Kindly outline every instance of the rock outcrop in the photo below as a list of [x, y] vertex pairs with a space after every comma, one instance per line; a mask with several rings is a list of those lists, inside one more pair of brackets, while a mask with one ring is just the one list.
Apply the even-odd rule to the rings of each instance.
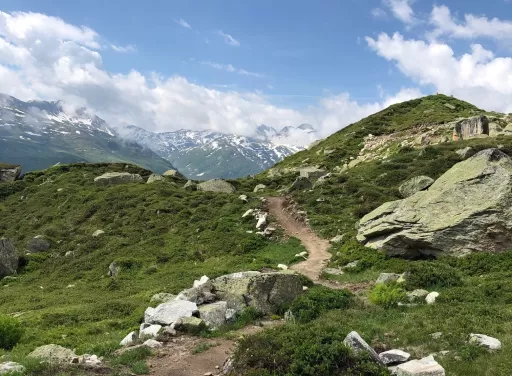
[[0, 241], [0, 279], [4, 277], [9, 276], [16, 274], [19, 264], [19, 255], [14, 245], [10, 240], [6, 238], [2, 238]]
[[308, 190], [313, 188], [313, 184], [308, 178], [303, 176], [299, 176], [292, 184], [289, 189], [289, 191], [302, 190]]
[[164, 181], [165, 183], [166, 179], [161, 175], [157, 174], [153, 173], [155, 174], [151, 174], [146, 182], [148, 184], [150, 184], [159, 181]]
[[8, 166], [4, 166], [3, 168], [0, 164], [0, 182], [12, 182], [18, 179], [21, 173], [22, 168], [23, 167], [14, 165]]
[[163, 176], [179, 178], [184, 178], [184, 177], [179, 171], [172, 169], [168, 170], [163, 173]]
[[55, 364], [62, 364], [71, 363], [78, 356], [71, 350], [58, 345], [52, 344], [48, 345], [40, 346], [28, 355], [28, 357], [35, 358]]
[[485, 135], [489, 135], [489, 119], [485, 116], [478, 116], [459, 121], [455, 126], [454, 132], [457, 136], [459, 140], [463, 140], [474, 137], [479, 136]]
[[37, 235], [37, 236], [30, 240], [27, 246], [27, 249], [29, 253], [34, 253], [45, 252], [49, 250], [51, 246], [50, 242], [41, 235]]
[[221, 179], [213, 179], [204, 182], [197, 185], [197, 189], [200, 191], [216, 192], [227, 193], [232, 193], [236, 191], [235, 187], [231, 184]]
[[120, 184], [135, 183], [144, 182], [141, 176], [137, 174], [132, 174], [124, 172], [109, 172], [95, 178], [94, 181], [95, 184], [101, 186], [116, 185]]
[[399, 191], [402, 197], [406, 198], [411, 196], [415, 193], [426, 189], [434, 183], [433, 179], [427, 176], [419, 176], [409, 179], [399, 186]]
[[428, 190], [418, 192], [405, 199], [386, 203], [362, 218], [359, 224], [357, 239], [370, 248], [383, 250], [391, 256], [416, 257], [423, 255], [436, 255], [445, 254], [455, 256], [460, 256], [473, 252], [497, 252], [511, 250], [512, 244], [512, 159], [498, 149], [487, 149], [476, 154], [472, 157], [455, 165], [438, 179]]

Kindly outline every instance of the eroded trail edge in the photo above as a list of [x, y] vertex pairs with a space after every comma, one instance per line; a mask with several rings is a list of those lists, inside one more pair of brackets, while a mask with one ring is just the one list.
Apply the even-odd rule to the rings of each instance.
[[287, 197], [267, 197], [269, 213], [283, 229], [288, 236], [292, 236], [298, 238], [304, 246], [309, 255], [306, 260], [292, 266], [291, 269], [305, 275], [315, 282], [321, 282], [321, 274], [332, 255], [328, 252], [329, 244], [329, 240], [319, 238], [310, 227], [296, 219], [291, 212], [287, 210]]

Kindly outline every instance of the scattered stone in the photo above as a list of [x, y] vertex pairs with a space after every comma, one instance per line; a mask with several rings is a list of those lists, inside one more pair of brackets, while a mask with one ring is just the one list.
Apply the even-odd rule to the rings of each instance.
[[322, 270], [324, 271], [323, 272], [327, 274], [334, 275], [342, 275], [345, 273], [342, 270], [333, 268], [326, 268]]
[[292, 184], [290, 188], [289, 187], [289, 191], [300, 190], [308, 190], [313, 188], [313, 184], [307, 177], [299, 176]]
[[175, 325], [175, 329], [179, 331], [192, 334], [196, 334], [200, 332], [206, 328], [206, 324], [203, 320], [196, 317], [183, 317], [176, 321]]
[[490, 350], [497, 350], [501, 349], [502, 345], [500, 341], [498, 339], [482, 334], [475, 334], [471, 333], [469, 342], [472, 343], [485, 347]]
[[350, 262], [344, 266], [342, 267], [345, 269], [354, 268], [358, 266], [359, 262], [359, 260], [355, 260], [355, 261]]
[[179, 319], [186, 317], [190, 317], [197, 313], [198, 311], [197, 305], [195, 303], [184, 300], [176, 300], [170, 302], [161, 304], [155, 308], [150, 311], [146, 310], [148, 318], [146, 320], [146, 313], [145, 316], [145, 322], [149, 324], [170, 325], [174, 323]]
[[248, 202], [248, 198], [247, 195], [240, 195], [239, 198], [240, 200], [246, 203]]
[[300, 253], [295, 255], [294, 257], [300, 257], [307, 258], [308, 254], [308, 252], [304, 251]]
[[92, 235], [93, 237], [97, 237], [105, 233], [103, 230], [99, 229], [100, 230], [96, 230]]
[[435, 292], [430, 292], [425, 298], [425, 300], [427, 304], [434, 304], [437, 298], [440, 294], [439, 293], [434, 291]]
[[266, 185], [262, 184], [257, 184], [253, 191], [255, 193], [257, 193], [258, 192], [266, 189]]
[[158, 340], [152, 339], [148, 339], [142, 344], [145, 346], [153, 349], [163, 347], [162, 343], [157, 341]]
[[257, 229], [260, 229], [267, 224], [267, 220], [268, 214], [266, 213], [260, 213], [257, 218], [258, 220], [256, 226]]
[[119, 273], [121, 269], [121, 267], [117, 265], [117, 264], [114, 260], [109, 266], [108, 276], [111, 277], [116, 277]]
[[177, 302], [179, 300], [187, 301], [195, 303], [199, 305], [201, 304], [210, 303], [216, 300], [216, 296], [213, 292], [213, 286], [212, 282], [208, 280], [196, 287], [192, 287], [192, 288], [181, 291], [176, 298]]
[[458, 154], [461, 158], [461, 159], [465, 160], [473, 156], [476, 152], [472, 147], [467, 147], [465, 148], [456, 150], [456, 154]]
[[199, 307], [199, 314], [200, 318], [204, 321], [209, 328], [213, 329], [217, 329], [226, 323], [226, 317], [228, 308], [227, 301], [219, 301], [209, 304], [203, 305]]
[[437, 363], [432, 356], [430, 356], [419, 360], [413, 360], [403, 364], [397, 366], [397, 376], [445, 376], [445, 372], [444, 368]]
[[102, 362], [101, 359], [97, 356], [95, 355], [85, 354], [81, 357], [80, 358], [80, 363], [81, 363], [88, 367], [97, 367], [101, 366]]
[[161, 175], [153, 173], [154, 174], [151, 174], [147, 180], [146, 184], [149, 184], [154, 183], [158, 181], [166, 181], [166, 179]]
[[288, 270], [288, 266], [284, 264], [279, 264], [278, 263], [277, 268], [283, 270]]
[[134, 343], [138, 338], [138, 334], [136, 331], [132, 331], [120, 342], [120, 346], [130, 346], [134, 344]]
[[221, 179], [213, 179], [204, 182], [197, 185], [197, 189], [200, 191], [215, 192], [228, 193], [232, 193], [236, 191], [235, 187], [231, 184]]
[[381, 273], [375, 283], [378, 284], [386, 284], [394, 282], [396, 282], [400, 279], [401, 275], [402, 274], [388, 273]]
[[[498, 149], [487, 149], [476, 154], [472, 157], [455, 165], [438, 179], [427, 191], [421, 191], [405, 199], [386, 203], [362, 218], [359, 224], [357, 239], [367, 247], [384, 250], [389, 256], [415, 257], [426, 255], [437, 255], [462, 256], [475, 252], [500, 252], [512, 249], [512, 232], [508, 230], [512, 225], [512, 193], [510, 189], [512, 182], [512, 159]], [[454, 204], [464, 202], [464, 205]]]
[[334, 244], [335, 243], [342, 243], [345, 236], [345, 234], [340, 234], [342, 235], [337, 235], [331, 239], [330, 238], [330, 243]]
[[17, 270], [19, 266], [19, 255], [11, 240], [4, 238], [0, 238], [0, 279], [9, 276], [16, 274]]
[[248, 209], [242, 216], [242, 218], [245, 218], [251, 215], [253, 215], [255, 210], [253, 209]]
[[436, 333], [431, 333], [430, 336], [435, 340], [440, 339], [443, 335], [443, 333], [441, 332], [434, 332]]
[[45, 239], [42, 235], [38, 235], [36, 236], [30, 240], [27, 247], [29, 253], [35, 253], [44, 252], [49, 250], [51, 246], [49, 241]]
[[408, 298], [410, 302], [412, 302], [424, 300], [429, 293], [427, 290], [420, 289], [416, 289], [416, 290], [407, 293]]
[[21, 174], [22, 167], [18, 165], [11, 165], [11, 166], [0, 168], [0, 182], [12, 182], [18, 179]]
[[195, 280], [193, 283], [193, 287], [195, 288], [203, 285], [209, 281], [211, 279], [205, 275], [203, 275], [199, 280]]
[[407, 180], [399, 186], [399, 191], [402, 197], [406, 198], [411, 196], [417, 192], [422, 191], [426, 189], [432, 185], [435, 181], [431, 178], [427, 176], [418, 176]]
[[163, 176], [170, 177], [180, 178], [184, 178], [184, 176], [178, 171], [174, 169], [169, 169], [163, 173]]
[[54, 364], [67, 364], [69, 363], [78, 356], [71, 350], [58, 345], [52, 344], [41, 346], [30, 353], [27, 357], [35, 358]]
[[176, 297], [176, 295], [168, 293], [159, 293], [154, 295], [153, 295], [150, 300], [150, 304], [151, 303], [159, 304], [168, 302], [174, 300]]
[[186, 190], [191, 191], [197, 191], [197, 184], [191, 180], [188, 180], [186, 184], [182, 187]]
[[353, 331], [348, 334], [344, 340], [344, 344], [348, 347], [352, 348], [354, 352], [359, 353], [365, 353], [369, 355], [374, 361], [380, 365], [385, 365], [381, 359], [374, 349], [367, 344], [361, 337], [357, 332]]
[[20, 373], [18, 374], [24, 374], [26, 370], [24, 366], [18, 363], [10, 361], [2, 363], [0, 363], [0, 375], [8, 375]]
[[141, 339], [152, 338], [156, 338], [159, 334], [163, 326], [155, 324], [147, 326], [148, 325], [142, 324], [141, 329], [139, 333], [139, 338]]
[[404, 351], [398, 349], [394, 349], [392, 350], [386, 351], [379, 354], [379, 356], [382, 361], [385, 365], [392, 365], [406, 362], [410, 359], [411, 355], [408, 353]]
[[73, 251], [68, 251], [65, 253], [65, 257], [73, 257], [75, 256], [75, 252]]
[[103, 186], [123, 184], [132, 183], [136, 183], [143, 182], [142, 177], [138, 174], [132, 174], [124, 172], [110, 172], [94, 178], [94, 182], [96, 185]]
[[61, 192], [65, 189], [63, 188], [59, 188], [58, 187], [57, 192]]

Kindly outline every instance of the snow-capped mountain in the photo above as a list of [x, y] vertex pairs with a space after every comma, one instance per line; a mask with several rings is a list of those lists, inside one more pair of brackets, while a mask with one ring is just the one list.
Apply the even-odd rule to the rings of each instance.
[[[255, 137], [248, 137], [211, 131], [202, 131], [180, 130], [172, 132], [154, 133], [135, 126], [130, 126], [119, 132], [126, 138], [146, 146], [165, 159], [169, 161], [188, 177], [195, 179], [207, 179], [216, 177], [229, 178], [236, 178], [258, 173], [270, 167], [287, 156], [303, 149], [303, 145], [287, 144], [287, 135], [281, 131], [277, 131], [273, 128], [262, 124], [257, 128]], [[292, 128], [298, 132], [305, 132], [300, 128]]]
[[136, 143], [119, 137], [114, 130], [102, 119], [89, 113], [83, 108], [77, 111], [67, 112], [61, 102], [32, 101], [24, 102], [10, 96], [0, 94], [0, 161], [21, 164], [25, 171], [43, 169], [57, 163], [86, 162], [131, 162], [156, 171], [162, 172], [173, 167], [171, 163], [160, 157], [151, 150]]

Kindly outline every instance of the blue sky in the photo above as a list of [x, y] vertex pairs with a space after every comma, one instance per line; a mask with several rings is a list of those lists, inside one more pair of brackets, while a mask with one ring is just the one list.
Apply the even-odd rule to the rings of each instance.
[[[255, 1], [211, 0], [195, 1], [1, 0], [0, 7], [6, 21], [0, 20], [0, 35], [11, 50], [17, 50], [18, 58], [0, 60], [7, 78], [7, 66], [18, 73], [16, 84], [0, 84], [0, 90], [22, 98], [63, 99], [71, 104], [86, 105], [115, 124], [133, 123], [160, 131], [186, 127], [196, 129], [211, 128], [250, 135], [257, 123], [265, 122], [278, 127], [308, 121], [319, 127], [324, 136], [390, 103], [438, 91], [462, 97], [480, 106], [506, 111], [512, 95], [504, 84], [512, 75], [510, 55], [512, 44], [512, 3], [503, 0], [483, 1], [448, 0], [439, 2], [421, 0]], [[42, 45], [48, 46], [39, 56], [35, 51]], [[45, 72], [42, 80], [34, 71]], [[144, 97], [143, 103], [137, 103], [137, 96]], [[454, 79], [465, 68], [468, 72]], [[29, 64], [27, 55], [34, 57]], [[34, 61], [47, 63], [39, 66]]]

